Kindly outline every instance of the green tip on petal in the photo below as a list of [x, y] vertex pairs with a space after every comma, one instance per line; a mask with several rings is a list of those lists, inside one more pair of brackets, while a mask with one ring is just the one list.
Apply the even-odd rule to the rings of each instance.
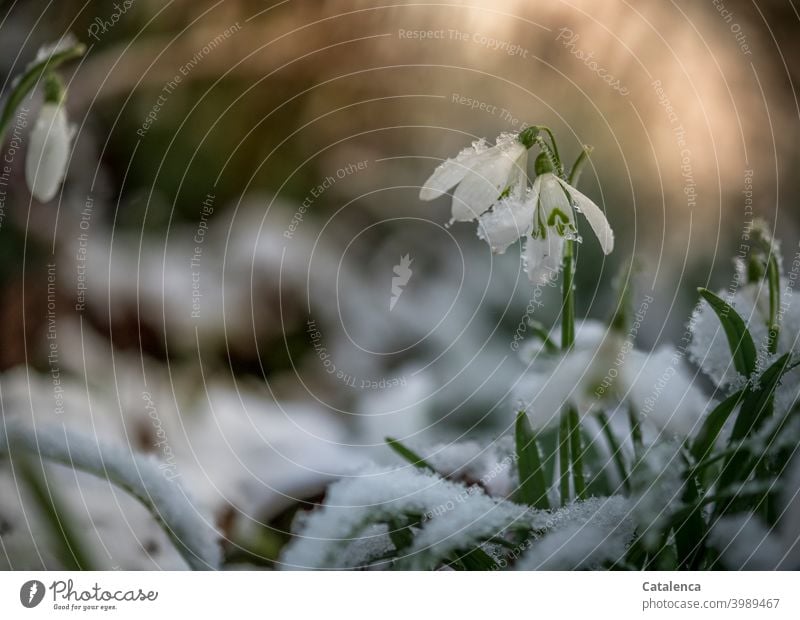
[[536, 175], [539, 176], [546, 173], [553, 173], [554, 169], [553, 163], [550, 157], [547, 153], [543, 152], [537, 156], [535, 162], [534, 167]]

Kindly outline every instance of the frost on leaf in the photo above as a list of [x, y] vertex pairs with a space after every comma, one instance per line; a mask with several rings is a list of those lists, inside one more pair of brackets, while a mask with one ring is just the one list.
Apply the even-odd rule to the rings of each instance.
[[[284, 552], [282, 563], [285, 568], [364, 568], [375, 562], [378, 549], [387, 543], [383, 531], [399, 534], [409, 525], [414, 531], [413, 549], [398, 550], [398, 563], [416, 568], [436, 568], [450, 552], [461, 549], [468, 551], [484, 538], [502, 534], [503, 528], [514, 524], [526, 514], [527, 508], [491, 498], [478, 488], [447, 481], [431, 473], [408, 466], [398, 469], [372, 469], [357, 478], [344, 479], [330, 486], [324, 506], [301, 517], [295, 526], [297, 536]], [[365, 539], [374, 538], [374, 544], [366, 544]], [[374, 528], [378, 525], [386, 525], [388, 530]]]
[[517, 565], [517, 570], [557, 570], [596, 569], [611, 565], [623, 558], [634, 535], [635, 524], [630, 515], [631, 507], [630, 501], [618, 495], [607, 498], [593, 498], [572, 504], [557, 511], [550, 517], [548, 532], [542, 537], [530, 543], [530, 550], [522, 557]]

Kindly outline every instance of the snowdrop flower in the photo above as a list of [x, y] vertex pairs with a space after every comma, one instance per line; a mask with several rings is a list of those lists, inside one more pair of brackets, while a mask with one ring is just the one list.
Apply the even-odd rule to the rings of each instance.
[[570, 350], [556, 354], [542, 354], [530, 363], [532, 371], [521, 380], [514, 393], [515, 398], [525, 408], [534, 427], [543, 428], [557, 424], [563, 407], [568, 404], [574, 405], [582, 417], [596, 411], [626, 410], [629, 404], [647, 421], [657, 428], [671, 434], [685, 436], [692, 432], [709, 403], [689, 372], [679, 364], [675, 351], [667, 346], [650, 353], [634, 349], [632, 342], [616, 331], [608, 330], [601, 322], [588, 320], [576, 325], [576, 340]]
[[590, 199], [556, 175], [549, 157], [545, 152], [537, 156], [536, 165], [537, 176], [532, 187], [523, 197], [511, 196], [498, 203], [491, 212], [480, 216], [478, 236], [488, 242], [493, 252], [502, 253], [520, 237], [526, 237], [523, 259], [525, 269], [532, 283], [542, 283], [557, 276], [561, 267], [565, 239], [580, 240], [575, 223], [574, 210], [582, 213], [589, 223], [606, 255], [613, 250], [614, 236], [609, 224], [601, 209]]
[[464, 149], [454, 158], [448, 159], [437, 167], [420, 191], [420, 199], [426, 201], [433, 200], [457, 186], [452, 198], [452, 221], [471, 221], [487, 211], [504, 194], [520, 194], [524, 192], [526, 183], [527, 152], [529, 147], [521, 142], [520, 134], [504, 133], [498, 137], [495, 146], [489, 147], [484, 140], [474, 141], [471, 146]]
[[74, 131], [69, 125], [63, 105], [59, 103], [47, 101], [43, 105], [31, 134], [27, 153], [25, 170], [27, 183], [33, 196], [41, 202], [47, 202], [53, 199], [66, 175], [71, 143]]
[[[789, 273], [783, 271], [780, 259], [780, 244], [772, 238], [767, 223], [755, 219], [750, 235], [755, 246], [749, 258], [750, 264], [740, 260], [736, 260], [736, 272], [732, 287], [718, 291], [717, 295], [731, 305], [746, 323], [757, 351], [757, 374], [766, 369], [782, 355], [791, 352], [796, 355], [800, 350], [800, 305], [792, 298], [798, 276], [796, 265]], [[727, 392], [732, 392], [744, 386], [748, 380], [737, 371], [732, 359], [727, 337], [716, 314], [708, 304], [702, 301], [696, 307], [689, 325], [692, 335], [689, 351], [691, 361], [698, 365], [716, 386]], [[766, 250], [770, 250], [777, 259], [778, 285], [780, 297], [776, 319], [778, 325], [777, 338], [770, 328], [770, 287], [762, 275], [752, 276], [753, 263], [764, 258]], [[794, 407], [798, 397], [797, 385], [800, 380], [800, 367], [788, 371], [781, 381], [775, 393], [775, 407], [777, 412], [785, 412]], [[774, 352], [769, 350], [774, 338]], [[760, 243], [764, 248], [757, 248]]]

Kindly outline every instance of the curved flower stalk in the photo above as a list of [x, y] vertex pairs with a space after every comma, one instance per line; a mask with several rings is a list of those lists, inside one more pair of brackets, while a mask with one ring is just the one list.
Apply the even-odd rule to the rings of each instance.
[[195, 570], [217, 569], [220, 565], [221, 553], [218, 534], [213, 527], [210, 517], [201, 513], [180, 483], [166, 478], [155, 459], [133, 454], [129, 448], [111, 446], [80, 433], [57, 427], [34, 430], [15, 420], [9, 420], [0, 429], [0, 453], [21, 449], [45, 459], [106, 479], [136, 497], [152, 514], [191, 568]]
[[38, 52], [35, 58], [26, 68], [23, 74], [14, 79], [11, 86], [11, 91], [5, 101], [0, 118], [0, 142], [5, 137], [5, 133], [18, 108], [24, 99], [35, 87], [41, 80], [52, 74], [55, 69], [64, 63], [82, 56], [86, 50], [85, 45], [79, 42], [73, 35], [69, 34], [54, 44], [42, 47]]
[[55, 44], [42, 47], [23, 73], [15, 79], [0, 115], [0, 142], [4, 138], [7, 128], [26, 96], [43, 80], [45, 87], [45, 100], [31, 134], [25, 165], [26, 181], [34, 197], [41, 202], [47, 202], [54, 197], [65, 177], [74, 130], [69, 126], [63, 106], [64, 98], [64, 88], [54, 70], [63, 63], [83, 55], [86, 48], [71, 35], [67, 35]]

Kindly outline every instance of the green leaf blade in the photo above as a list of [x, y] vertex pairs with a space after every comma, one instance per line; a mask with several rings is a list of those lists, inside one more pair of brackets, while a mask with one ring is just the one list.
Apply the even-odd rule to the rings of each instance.
[[385, 440], [388, 446], [396, 453], [411, 464], [420, 469], [428, 470], [434, 473], [438, 473], [435, 468], [431, 465], [423, 458], [415, 452], [407, 447], [398, 440], [391, 437], [386, 437]]
[[756, 369], [757, 353], [752, 337], [744, 321], [732, 306], [707, 289], [699, 287], [698, 291], [702, 298], [708, 303], [719, 319], [727, 338], [736, 370], [741, 374], [749, 378]]
[[547, 486], [538, 445], [535, 435], [525, 412], [518, 412], [515, 427], [515, 433], [517, 464], [520, 483], [519, 497], [522, 502], [533, 507], [546, 510], [550, 508], [547, 492]]

